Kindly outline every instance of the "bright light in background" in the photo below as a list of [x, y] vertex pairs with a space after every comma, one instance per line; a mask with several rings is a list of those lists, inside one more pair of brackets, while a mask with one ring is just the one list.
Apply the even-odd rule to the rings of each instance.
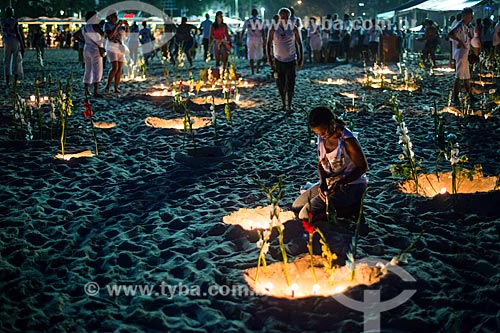
[[64, 14], [64, 10], [60, 10], [60, 15], [63, 16]]
[[263, 7], [260, 8], [261, 16], [262, 20], [264, 20], [265, 8]]
[[303, 4], [302, 3], [302, 0], [298, 0], [297, 3], [299, 5]]

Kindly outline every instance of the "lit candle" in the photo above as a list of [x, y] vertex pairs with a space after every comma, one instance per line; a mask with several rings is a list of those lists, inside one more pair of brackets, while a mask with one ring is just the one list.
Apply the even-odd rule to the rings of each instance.
[[316, 295], [320, 289], [320, 285], [319, 284], [315, 284], [314, 286], [313, 284], [313, 294]]
[[346, 290], [346, 287], [341, 285], [340, 285], [336, 287], [334, 291], [336, 293], [341, 293]]
[[295, 283], [291, 285], [291, 296], [293, 299], [295, 295], [295, 291], [298, 289], [298, 285]]
[[440, 194], [445, 194], [447, 190], [446, 187], [443, 187], [440, 192]]

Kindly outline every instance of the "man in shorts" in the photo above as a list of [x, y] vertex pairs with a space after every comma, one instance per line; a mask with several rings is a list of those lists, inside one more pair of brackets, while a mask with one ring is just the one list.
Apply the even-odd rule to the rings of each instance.
[[453, 95], [452, 100], [455, 105], [460, 105], [459, 93], [461, 86], [461, 81], [463, 81], [465, 89], [471, 101], [475, 102], [477, 99], [471, 94], [469, 61], [468, 59], [470, 44], [472, 37], [472, 30], [469, 25], [473, 18], [473, 9], [467, 7], [462, 10], [462, 18], [454, 28], [449, 32], [448, 36], [453, 45], [453, 58], [456, 63], [456, 77], [454, 83]]
[[242, 39], [246, 30], [247, 32], [247, 41], [248, 58], [250, 65], [252, 76], [255, 72], [255, 68], [258, 74], [260, 71], [260, 63], [263, 57], [263, 47], [265, 43], [264, 25], [261, 19], [257, 17], [258, 13], [257, 9], [253, 8], [251, 13], [252, 17], [246, 20], [243, 26], [243, 29], [241, 35]]

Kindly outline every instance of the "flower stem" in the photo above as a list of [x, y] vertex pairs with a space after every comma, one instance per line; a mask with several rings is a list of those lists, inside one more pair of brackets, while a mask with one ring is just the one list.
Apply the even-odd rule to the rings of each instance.
[[62, 155], [64, 159], [65, 151], [65, 126], [66, 120], [63, 114], [61, 114], [63, 118], [61, 123], [62, 129], [60, 141], [61, 145]]
[[287, 265], [287, 258], [286, 251], [284, 243], [284, 238], [283, 231], [281, 226], [279, 226], [277, 227], [279, 234], [279, 239], [280, 249], [282, 254], [283, 260], [283, 264], [285, 276], [287, 283], [288, 286], [292, 285], [290, 283], [290, 282]]
[[94, 140], [95, 144], [96, 155], [99, 155], [98, 148], [98, 144], [95, 128], [93, 124], [93, 121], [91, 116], [90, 118], [90, 122], [92, 130]]
[[317, 277], [315, 272], [313, 256], [313, 248], [312, 244], [313, 240], [313, 233], [310, 233], [309, 236], [309, 241], [307, 246], [309, 250], [310, 258], [310, 264], [315, 284], [316, 283], [318, 282]]

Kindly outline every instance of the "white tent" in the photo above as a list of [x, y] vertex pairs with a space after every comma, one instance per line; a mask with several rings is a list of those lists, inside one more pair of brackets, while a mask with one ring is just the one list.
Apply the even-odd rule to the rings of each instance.
[[390, 19], [396, 16], [407, 15], [413, 11], [419, 10], [429, 12], [445, 12], [460, 11], [466, 7], [472, 7], [480, 3], [480, 0], [414, 0], [402, 5], [397, 7], [392, 10], [385, 12], [377, 14], [377, 19]]
[[407, 12], [418, 9], [426, 11], [436, 11], [440, 12], [447, 11], [460, 11], [466, 7], [472, 7], [482, 1], [476, 0], [429, 0], [419, 4], [415, 5], [408, 8], [401, 12]]

